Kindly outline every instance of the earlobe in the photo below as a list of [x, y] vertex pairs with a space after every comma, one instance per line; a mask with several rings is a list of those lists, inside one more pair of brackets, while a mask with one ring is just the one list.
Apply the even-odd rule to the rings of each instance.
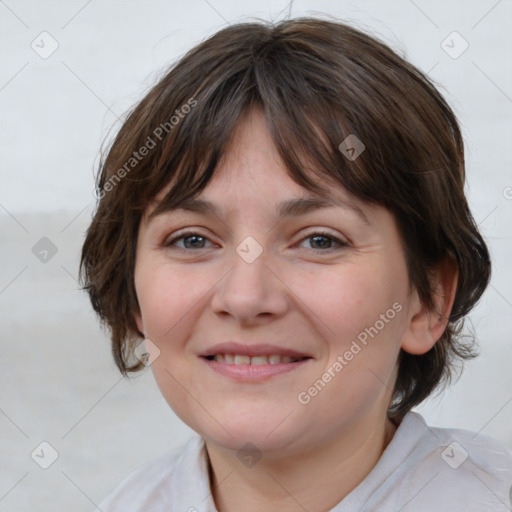
[[432, 310], [428, 310], [420, 301], [418, 294], [415, 289], [411, 301], [409, 325], [402, 341], [402, 349], [410, 354], [420, 355], [429, 351], [441, 337], [447, 326], [455, 297], [458, 280], [458, 269], [454, 259], [448, 258], [439, 264], [433, 276], [433, 299], [434, 305]]

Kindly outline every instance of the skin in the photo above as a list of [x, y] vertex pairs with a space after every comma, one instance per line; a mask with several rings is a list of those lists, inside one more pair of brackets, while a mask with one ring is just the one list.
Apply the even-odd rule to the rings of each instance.
[[[218, 511], [328, 511], [366, 478], [398, 428], [386, 416], [392, 393], [400, 348], [417, 355], [428, 351], [443, 333], [454, 296], [457, 274], [452, 264], [440, 266], [437, 277], [436, 314], [425, 311], [415, 291], [410, 288], [402, 244], [394, 217], [383, 207], [366, 204], [350, 196], [340, 185], [328, 188], [333, 199], [350, 200], [361, 208], [370, 224], [342, 205], [320, 209], [302, 215], [279, 219], [274, 211], [280, 202], [310, 194], [290, 178], [274, 147], [261, 113], [256, 109], [239, 124], [229, 153], [200, 197], [212, 201], [221, 208], [220, 216], [178, 210], [158, 216], [148, 223], [149, 206], [140, 226], [135, 271], [135, 285], [140, 307], [136, 318], [139, 329], [159, 348], [160, 354], [151, 366], [160, 391], [178, 416], [205, 439], [211, 466], [212, 492]], [[213, 371], [197, 356], [202, 350], [229, 339], [272, 343], [309, 353], [314, 358], [298, 369], [262, 382], [237, 382]], [[323, 375], [366, 327], [371, 326], [397, 302], [403, 307], [324, 388], [305, 405], [296, 398]], [[247, 236], [252, 236], [264, 250], [254, 262], [248, 264], [235, 250]], [[245, 467], [236, 454], [248, 441], [256, 446], [263, 457], [252, 467]], [[182, 233], [184, 228], [198, 234], [199, 242], [183, 237], [167, 248], [164, 244]], [[312, 237], [320, 230], [349, 245], [340, 247], [333, 239]]]

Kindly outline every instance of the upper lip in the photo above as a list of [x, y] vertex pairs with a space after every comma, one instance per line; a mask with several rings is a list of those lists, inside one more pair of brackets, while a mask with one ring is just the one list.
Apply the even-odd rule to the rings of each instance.
[[254, 356], [271, 355], [275, 355], [286, 356], [294, 358], [299, 358], [312, 357], [312, 355], [292, 349], [281, 347], [271, 344], [263, 343], [253, 344], [233, 342], [223, 342], [209, 347], [199, 354], [202, 357], [213, 356], [217, 354], [230, 354]]

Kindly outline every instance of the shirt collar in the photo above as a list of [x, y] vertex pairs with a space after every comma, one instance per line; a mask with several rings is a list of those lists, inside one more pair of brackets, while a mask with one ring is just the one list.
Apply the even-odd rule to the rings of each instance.
[[[413, 451], [427, 428], [426, 422], [420, 414], [411, 411], [406, 414], [400, 423], [392, 439], [386, 448], [376, 465], [364, 480], [337, 505], [330, 512], [342, 512], [360, 510], [371, 496], [376, 492], [384, 479], [401, 465], [409, 452]], [[177, 510], [185, 512], [217, 512], [210, 489], [209, 468], [209, 459], [204, 439], [196, 433], [193, 438], [186, 444], [179, 459], [173, 494], [173, 502]]]

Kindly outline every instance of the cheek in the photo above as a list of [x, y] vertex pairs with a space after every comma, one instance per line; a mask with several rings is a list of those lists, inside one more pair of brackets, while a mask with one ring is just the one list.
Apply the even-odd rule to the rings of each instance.
[[[204, 296], [205, 292], [208, 288], [197, 272], [193, 274], [185, 269], [178, 269], [167, 264], [155, 263], [146, 266], [142, 260], [135, 272], [135, 285], [146, 336], [158, 342], [171, 337], [176, 337], [176, 332], [180, 330], [180, 324], [185, 324], [194, 318], [194, 313]], [[204, 285], [197, 286], [202, 280]]]
[[178, 269], [168, 264], [154, 261], [146, 265], [141, 258], [140, 265], [135, 271], [135, 284], [140, 307], [145, 336], [157, 345], [160, 351], [159, 355], [151, 365], [155, 381], [168, 404], [181, 419], [192, 428], [198, 429], [200, 425], [193, 422], [198, 413], [194, 411], [194, 404], [187, 391], [197, 394], [191, 385], [188, 366], [183, 359], [187, 341], [199, 317], [201, 300], [210, 287], [198, 286], [202, 282], [208, 284], [206, 273], [190, 272], [183, 268]]
[[[301, 397], [312, 400], [307, 407], [312, 416], [323, 417], [327, 424], [337, 425], [351, 415], [356, 416], [368, 410], [380, 401], [385, 402], [393, 386], [395, 368], [400, 349], [400, 342], [405, 324], [404, 305], [406, 286], [401, 270], [396, 271], [383, 262], [374, 260], [371, 264], [331, 272], [324, 278], [316, 280], [310, 290], [308, 306], [318, 314], [317, 324], [324, 326], [322, 332], [329, 332], [323, 339], [326, 355], [323, 364], [323, 372], [318, 372], [300, 391], [304, 393]], [[343, 410], [346, 415], [340, 414]]]
[[[403, 301], [404, 285], [401, 281], [402, 277], [385, 265], [383, 261], [372, 260], [367, 264], [358, 266], [354, 265], [341, 266], [336, 271], [329, 269], [302, 283], [300, 287], [307, 291], [305, 302], [316, 315], [319, 324], [326, 337], [343, 345], [349, 340], [356, 338], [359, 333], [378, 322], [378, 327], [381, 326], [380, 316], [385, 314], [385, 321], [390, 316], [396, 317], [396, 312], [393, 308], [393, 303]], [[392, 325], [388, 321], [385, 326]]]

